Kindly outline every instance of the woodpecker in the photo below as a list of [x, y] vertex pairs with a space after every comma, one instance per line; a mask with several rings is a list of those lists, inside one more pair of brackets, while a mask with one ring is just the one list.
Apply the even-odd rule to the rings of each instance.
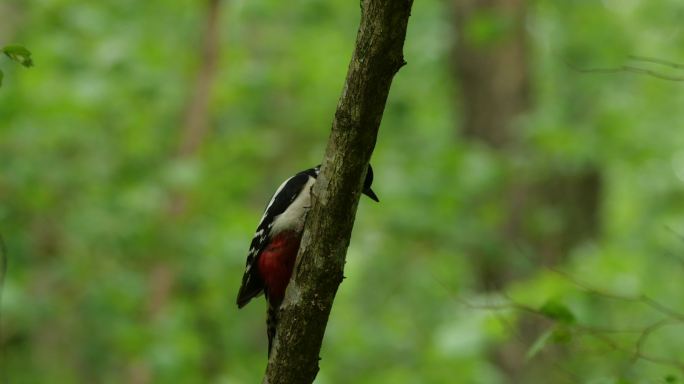
[[[237, 296], [237, 305], [240, 309], [252, 299], [264, 292], [268, 306], [267, 319], [268, 353], [270, 354], [277, 322], [277, 312], [282, 301], [293, 270], [295, 260], [298, 252], [306, 218], [311, 205], [311, 191], [320, 171], [320, 165], [298, 173], [285, 181], [279, 186], [265, 209], [251, 242], [241, 286]], [[378, 198], [371, 188], [374, 172], [369, 164], [363, 186], [362, 193], [378, 203]]]

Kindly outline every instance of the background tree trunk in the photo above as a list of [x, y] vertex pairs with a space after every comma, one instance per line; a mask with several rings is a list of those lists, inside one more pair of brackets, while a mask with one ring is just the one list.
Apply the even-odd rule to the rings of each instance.
[[[200, 60], [196, 77], [184, 112], [183, 123], [179, 128], [179, 139], [176, 150], [170, 161], [187, 161], [197, 156], [209, 131], [209, 107], [220, 49], [219, 26], [222, 0], [206, 0], [204, 5], [205, 9], [205, 27], [198, 56]], [[153, 327], [164, 314], [172, 298], [173, 291], [177, 281], [177, 267], [163, 258], [150, 267], [150, 274], [148, 288], [146, 321]], [[162, 226], [169, 226], [165, 233], [173, 233], [173, 227], [179, 227], [188, 207], [188, 195], [186, 191], [170, 189], [168, 203], [161, 219]], [[144, 384], [156, 381], [151, 369], [147, 364], [137, 363], [129, 367], [129, 381], [134, 384]], [[178, 252], [178, 248], [165, 241], [168, 248], [165, 252]], [[211, 376], [215, 369], [209, 367], [206, 371], [207, 376]], [[205, 364], [211, 364], [211, 359], [207, 359]]]
[[480, 140], [496, 148], [502, 149], [511, 146], [516, 137], [514, 127], [517, 118], [530, 108], [530, 87], [525, 26], [526, 4], [525, 0], [454, 0], [454, 20], [457, 33], [457, 42], [454, 52], [454, 68], [462, 96], [459, 102], [463, 109], [463, 134], [469, 138]]
[[[503, 163], [510, 162], [531, 150], [523, 138], [518, 126], [523, 115], [531, 110], [532, 104], [530, 66], [528, 58], [528, 37], [525, 27], [528, 5], [525, 0], [453, 0], [455, 30], [457, 34], [453, 66], [455, 77], [460, 94], [459, 104], [462, 108], [461, 133], [466, 139], [482, 143], [493, 150]], [[492, 242], [499, 245], [492, 251], [475, 250], [471, 251], [481, 289], [502, 289], [512, 280], [533, 272], [537, 266], [561, 263], [573, 248], [581, 242], [598, 234], [601, 184], [600, 172], [592, 167], [570, 172], [547, 167], [541, 171], [542, 177], [532, 178], [525, 173], [508, 175], [496, 202], [489, 201], [484, 204], [496, 204], [504, 210], [503, 219]], [[493, 351], [492, 359], [513, 383], [522, 381], [525, 352], [539, 332], [539, 323], [523, 318], [519, 330], [520, 340], [513, 341]], [[538, 225], [540, 215], [551, 215], [559, 223], [552, 228], [544, 224]]]
[[343, 278], [345, 259], [362, 185], [370, 158], [374, 148], [385, 105], [393, 77], [404, 64], [403, 47], [412, 0], [363, 0], [361, 10], [361, 20], [356, 43], [341, 96], [339, 100], [320, 175], [313, 188], [312, 207], [306, 225], [293, 277], [288, 286], [285, 299], [280, 309], [276, 338], [263, 383], [312, 383], [317, 374], [320, 348], [335, 294]]

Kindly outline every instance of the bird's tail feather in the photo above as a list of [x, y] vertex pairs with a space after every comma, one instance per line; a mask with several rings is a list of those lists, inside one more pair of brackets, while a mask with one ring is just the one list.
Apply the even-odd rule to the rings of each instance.
[[267, 311], [267, 325], [268, 347], [268, 356], [270, 357], [273, 342], [275, 337], [277, 324], [278, 307], [274, 306], [269, 303]]

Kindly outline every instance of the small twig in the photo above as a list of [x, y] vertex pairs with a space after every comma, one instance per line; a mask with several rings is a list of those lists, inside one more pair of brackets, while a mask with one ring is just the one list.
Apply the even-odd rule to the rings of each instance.
[[598, 289], [580, 281], [567, 273], [554, 267], [548, 267], [549, 270], [563, 277], [586, 292], [594, 295], [616, 300], [628, 301], [631, 302], [642, 303], [671, 318], [684, 321], [684, 315], [662, 303], [644, 294], [636, 296], [623, 295]]
[[673, 309], [653, 299], [646, 295], [642, 295], [641, 298], [642, 302], [654, 309], [673, 318], [684, 322], [684, 314], [680, 313]]
[[638, 302], [643, 300], [640, 296], [633, 296], [623, 295], [611, 292], [605, 291], [589, 285], [577, 279], [573, 276], [564, 271], [554, 267], [547, 267], [548, 270], [562, 277], [574, 285], [586, 292], [594, 295], [604, 297], [609, 299], [625, 301]]
[[635, 356], [632, 360], [634, 362], [640, 359], [654, 364], [675, 367], [683, 372], [684, 372], [684, 362], [674, 359], [664, 358], [647, 354], [636, 348], [632, 349], [624, 347], [617, 343], [611, 338], [599, 332], [592, 332], [587, 330], [584, 332], [580, 332], [580, 334], [584, 334], [592, 337], [600, 341], [609, 346], [614, 350]]
[[635, 55], [629, 55], [628, 57], [633, 60], [638, 61], [653, 63], [668, 66], [677, 69], [684, 69], [684, 64], [677, 63], [661, 59], [643, 56]]
[[652, 334], [661, 328], [665, 326], [680, 323], [669, 319], [663, 319], [658, 321], [643, 329], [636, 343], [634, 352], [632, 360], [632, 365], [636, 362], [641, 354], [643, 354], [643, 351], [645, 344]]
[[664, 80], [680, 82], [684, 81], [684, 77], [670, 75], [651, 70], [630, 65], [622, 65], [617, 67], [603, 68], [581, 68], [567, 61], [566, 60], [566, 65], [577, 72], [586, 73], [615, 73], [626, 72], [645, 75]]
[[[684, 266], [684, 258], [679, 255], [671, 253], [667, 252], [669, 253], [665, 253], [665, 255], [673, 259], [679, 263], [683, 266]], [[678, 232], [670, 226], [665, 225], [665, 228], [678, 238], [680, 241], [684, 242], [684, 235]]]
[[[652, 355], [644, 351], [645, 346], [650, 337], [660, 329], [666, 326], [684, 324], [684, 314], [644, 294], [636, 295], [625, 295], [600, 289], [578, 279], [567, 272], [551, 266], [544, 266], [550, 271], [562, 277], [586, 293], [614, 300], [642, 304], [660, 313], [664, 318], [654, 323], [649, 324], [644, 327], [615, 329], [583, 324], [575, 322], [565, 325], [570, 331], [580, 335], [587, 335], [599, 341], [611, 349], [631, 356], [628, 362], [628, 366], [634, 365], [639, 359], [654, 364], [675, 367], [684, 373], [684, 362], [676, 359], [671, 359]], [[500, 294], [503, 301], [496, 303], [487, 302], [483, 303], [476, 303], [457, 296], [450, 296], [468, 309], [493, 311], [512, 310], [530, 313], [548, 319], [550, 318], [538, 308], [517, 302], [505, 291]], [[632, 347], [627, 347], [619, 344], [610, 336], [620, 334], [634, 334], [638, 336]], [[439, 282], [446, 290], [450, 289], [447, 285]]]
[[7, 270], [7, 255], [5, 243], [1, 233], [0, 236], [0, 298], [1, 300], [2, 289], [3, 291], [5, 275]]
[[678, 81], [676, 82], [684, 81], [684, 77], [669, 75], [654, 71], [629, 65], [624, 65], [620, 67], [625, 71], [639, 74], [643, 74], [647, 75], [664, 80], [673, 81]]

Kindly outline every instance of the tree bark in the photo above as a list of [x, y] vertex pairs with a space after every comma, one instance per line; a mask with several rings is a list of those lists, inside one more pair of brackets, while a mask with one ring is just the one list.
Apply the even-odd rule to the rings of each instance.
[[263, 382], [268, 384], [287, 383], [312, 383], [319, 369], [319, 354], [326, 326], [336, 292], [343, 278], [343, 269], [361, 189], [368, 163], [375, 145], [379, 127], [392, 80], [396, 72], [404, 65], [403, 46], [412, 0], [364, 0], [361, 4], [361, 19], [354, 52], [349, 66], [345, 84], [336, 111], [320, 175], [313, 188], [312, 206], [305, 228], [294, 272], [279, 312], [279, 322], [275, 340]]

